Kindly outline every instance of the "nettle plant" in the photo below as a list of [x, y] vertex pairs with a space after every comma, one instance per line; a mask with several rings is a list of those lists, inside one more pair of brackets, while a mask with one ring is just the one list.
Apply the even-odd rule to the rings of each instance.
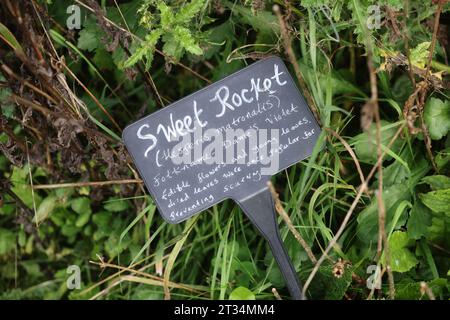
[[150, 69], [153, 58], [156, 45], [160, 40], [164, 43], [162, 50], [166, 57], [167, 62], [180, 60], [186, 52], [195, 55], [201, 55], [203, 51], [199, 44], [205, 38], [205, 34], [200, 30], [203, 25], [211, 21], [210, 19], [203, 15], [207, 5], [206, 0], [194, 0], [178, 8], [174, 1], [150, 0], [145, 0], [137, 12], [140, 16], [139, 24], [149, 31], [143, 40], [133, 44], [136, 48], [132, 55], [125, 61], [124, 66], [126, 68], [133, 66], [140, 61], [144, 61], [146, 69]]

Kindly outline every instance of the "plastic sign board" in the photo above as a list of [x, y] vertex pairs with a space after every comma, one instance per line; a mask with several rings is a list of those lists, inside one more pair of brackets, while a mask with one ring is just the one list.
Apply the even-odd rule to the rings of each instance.
[[[311, 155], [321, 131], [318, 124], [282, 60], [277, 57], [270, 57], [255, 63], [172, 104], [149, 115], [126, 127], [123, 133], [123, 139], [146, 186], [153, 197], [162, 217], [170, 223], [179, 223], [208, 208], [226, 199], [232, 199], [238, 204], [269, 242], [274, 250], [281, 250], [280, 257], [274, 254], [280, 266], [287, 257], [281, 243], [275, 220], [272, 200], [266, 184], [272, 176]], [[287, 284], [294, 298], [303, 298], [298, 294], [294, 294]], [[293, 269], [288, 258], [286, 268]]]

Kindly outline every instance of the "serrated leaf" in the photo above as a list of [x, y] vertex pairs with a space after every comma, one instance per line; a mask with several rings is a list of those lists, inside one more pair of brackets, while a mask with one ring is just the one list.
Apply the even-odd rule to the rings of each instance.
[[175, 20], [176, 22], [181, 24], [189, 22], [193, 17], [199, 13], [205, 2], [205, 0], [192, 0], [191, 2], [182, 6], [178, 12], [175, 16]]
[[172, 9], [163, 1], [159, 1], [157, 5], [157, 8], [160, 12], [160, 17], [161, 27], [164, 29], [169, 29], [173, 27], [175, 20], [175, 18]]
[[426, 65], [429, 55], [429, 50], [430, 42], [422, 42], [410, 51], [410, 59], [412, 64], [422, 69], [424, 69]]
[[439, 140], [443, 138], [447, 133], [450, 129], [450, 100], [443, 101], [439, 99], [431, 97], [427, 102], [425, 106], [424, 115], [424, 120], [429, 132], [431, 138], [435, 140]]
[[131, 56], [124, 62], [123, 67], [126, 68], [132, 67], [134, 65], [145, 57], [146, 61], [145, 65], [147, 70], [150, 69], [151, 64], [153, 60], [155, 46], [162, 34], [162, 29], [157, 29], [146, 35], [145, 39]]
[[147, 54], [148, 49], [145, 45], [141, 45], [143, 46], [138, 47], [134, 53], [124, 62], [123, 67], [124, 68], [129, 68], [133, 66], [141, 60], [142, 60], [145, 55]]
[[204, 51], [199, 47], [191, 33], [188, 29], [180, 26], [177, 26], [174, 31], [174, 35], [175, 39], [179, 41], [180, 45], [187, 51], [193, 54], [197, 55], [201, 55]]
[[170, 57], [177, 61], [181, 58], [183, 51], [183, 47], [179, 45], [179, 42], [174, 38], [172, 34], [168, 34], [163, 37], [164, 44], [163, 48], [163, 52]]

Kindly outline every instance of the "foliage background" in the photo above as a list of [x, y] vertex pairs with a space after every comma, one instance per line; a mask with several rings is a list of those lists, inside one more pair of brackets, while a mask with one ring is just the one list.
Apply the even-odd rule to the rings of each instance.
[[[313, 299], [449, 299], [450, 146], [449, 51], [450, 5], [444, 1], [383, 0], [259, 1], [171, 0], [92, 1], [5, 0], [0, 3], [0, 299], [160, 299], [164, 298], [229, 299], [273, 299], [287, 294], [280, 274], [265, 243], [233, 202], [222, 203], [180, 225], [168, 225], [159, 217], [152, 199], [147, 196], [130, 159], [119, 138], [125, 125], [270, 54], [283, 56], [325, 129], [320, 139], [328, 147], [272, 179], [288, 219], [279, 216], [282, 235], [301, 280], [308, 283], [307, 296]], [[69, 290], [66, 284], [70, 264], [81, 267], [81, 289]], [[73, 12], [71, 5], [77, 5], [81, 14], [81, 29], [70, 29], [65, 25]], [[374, 281], [373, 264], [382, 269], [381, 289], [371, 290], [366, 286]], [[368, 28], [367, 22], [376, 23], [373, 4], [380, 8], [379, 28]]]

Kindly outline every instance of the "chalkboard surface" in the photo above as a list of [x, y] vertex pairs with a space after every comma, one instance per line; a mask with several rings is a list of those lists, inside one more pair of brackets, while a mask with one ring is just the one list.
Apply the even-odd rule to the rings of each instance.
[[153, 197], [162, 216], [170, 223], [178, 223], [228, 198], [240, 203], [267, 187], [267, 183], [272, 175], [309, 156], [313, 149], [320, 133], [320, 128], [282, 60], [277, 57], [271, 57], [255, 63], [164, 108], [147, 116], [128, 126], [123, 133], [123, 139], [148, 189]]

